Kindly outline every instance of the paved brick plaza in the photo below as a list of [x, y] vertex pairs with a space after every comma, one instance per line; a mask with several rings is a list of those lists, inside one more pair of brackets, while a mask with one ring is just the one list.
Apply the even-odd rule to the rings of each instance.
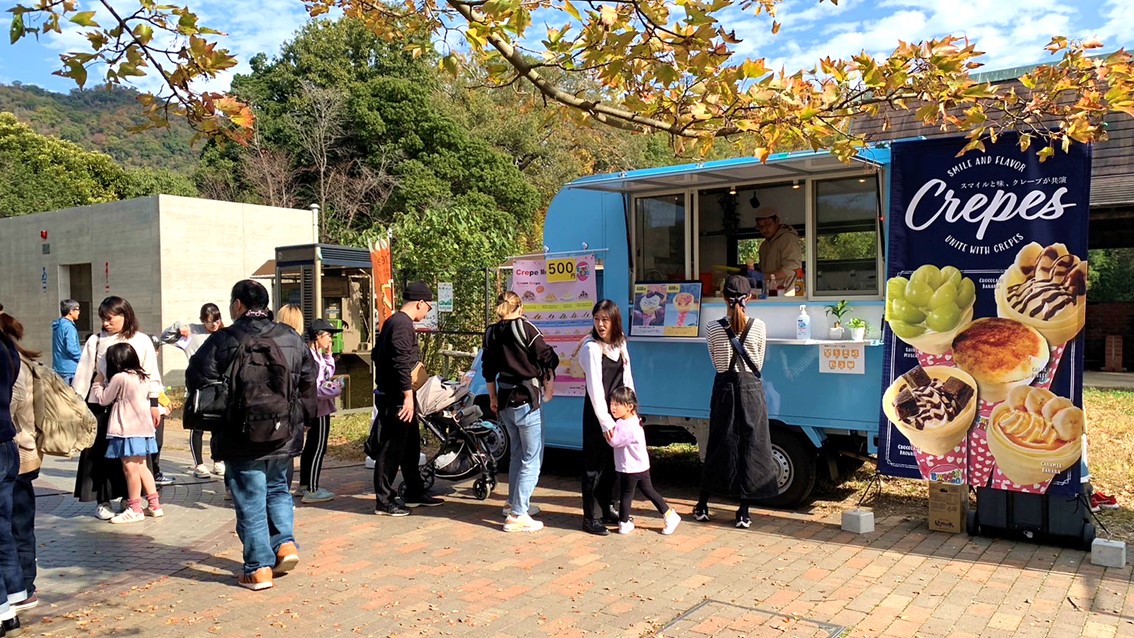
[[323, 485], [343, 496], [330, 503], [298, 507], [296, 516], [302, 563], [267, 591], [251, 592], [234, 585], [241, 552], [220, 482], [187, 477], [177, 451], [167, 451], [162, 468], [178, 476], [178, 483], [163, 490], [167, 517], [135, 525], [112, 526], [91, 517], [92, 507], [70, 498], [74, 461], [49, 459], [38, 483], [41, 606], [22, 615], [30, 636], [494, 636], [895, 636], [1134, 636], [1134, 598], [1130, 569], [1096, 568], [1082, 551], [931, 532], [918, 520], [895, 517], [878, 520], [876, 533], [860, 536], [842, 532], [837, 517], [822, 519], [803, 513], [754, 510], [752, 530], [733, 529], [731, 509], [719, 509], [712, 523], [694, 523], [688, 516], [693, 492], [662, 491], [686, 518], [673, 537], [660, 536], [661, 520], [645, 500], [637, 503], [638, 530], [631, 536], [594, 537], [578, 531], [578, 485], [569, 475], [544, 476], [536, 495], [547, 529], [531, 536], [500, 531], [503, 486], [487, 501], [476, 501], [464, 484], [451, 491], [446, 505], [399, 519], [373, 516], [370, 472], [360, 465], [326, 468]]

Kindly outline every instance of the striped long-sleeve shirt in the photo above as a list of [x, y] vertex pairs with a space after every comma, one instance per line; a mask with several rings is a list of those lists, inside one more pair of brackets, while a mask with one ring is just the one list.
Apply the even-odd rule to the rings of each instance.
[[[734, 351], [726, 330], [716, 321], [708, 322], [707, 331], [707, 344], [710, 356], [717, 372], [725, 372], [729, 370], [729, 364]], [[742, 344], [755, 364], [762, 370], [765, 355], [766, 333], [766, 326], [760, 319], [752, 318], [753, 324]], [[736, 370], [747, 370], [746, 364], [738, 358]]]

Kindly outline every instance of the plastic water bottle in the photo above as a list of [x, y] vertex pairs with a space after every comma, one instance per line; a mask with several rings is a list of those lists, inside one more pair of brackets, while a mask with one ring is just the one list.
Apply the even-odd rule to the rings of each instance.
[[800, 305], [800, 313], [796, 320], [796, 339], [805, 341], [811, 339], [810, 318], [807, 313], [805, 305]]

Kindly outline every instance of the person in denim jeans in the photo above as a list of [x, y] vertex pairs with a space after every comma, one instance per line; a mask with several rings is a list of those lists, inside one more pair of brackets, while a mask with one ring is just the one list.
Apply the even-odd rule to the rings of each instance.
[[241, 343], [255, 334], [266, 335], [279, 347], [288, 364], [296, 394], [289, 426], [294, 435], [281, 443], [256, 443], [246, 438], [239, 425], [227, 424], [213, 432], [218, 460], [226, 461], [225, 482], [236, 511], [236, 529], [243, 546], [243, 572], [238, 578], [239, 585], [256, 591], [273, 587], [273, 576], [280, 576], [294, 568], [300, 560], [293, 532], [293, 504], [287, 481], [287, 470], [295, 456], [300, 454], [302, 443], [294, 434], [315, 411], [315, 382], [318, 367], [308, 354], [305, 342], [295, 331], [278, 325], [269, 318], [267, 290], [254, 280], [242, 280], [233, 287], [229, 309], [233, 324], [214, 333], [191, 358], [186, 373], [186, 387], [191, 391], [221, 378], [238, 353]]
[[12, 531], [13, 496], [20, 465], [15, 426], [11, 414], [12, 393], [20, 370], [19, 353], [14, 342], [5, 334], [0, 333], [0, 636], [20, 630], [20, 624], [14, 605], [21, 603], [28, 598], [19, 561], [16, 543]]
[[530, 532], [542, 529], [543, 524], [530, 518], [540, 510], [529, 502], [538, 480], [543, 454], [542, 429], [540, 406], [542, 401], [550, 400], [553, 394], [554, 371], [559, 364], [558, 357], [533, 324], [523, 317], [523, 302], [516, 293], [509, 291], [497, 298], [496, 314], [500, 320], [487, 329], [483, 342], [482, 370], [488, 389], [491, 407], [508, 433], [510, 441], [509, 492], [504, 528], [505, 532]]

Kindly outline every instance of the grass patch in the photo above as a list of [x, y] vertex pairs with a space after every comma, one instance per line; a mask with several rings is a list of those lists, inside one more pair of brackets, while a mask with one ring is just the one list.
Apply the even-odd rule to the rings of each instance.
[[363, 443], [369, 434], [371, 423], [371, 411], [364, 411], [355, 413], [332, 416], [327, 453], [330, 458], [343, 461], [352, 461], [356, 462], [364, 460]]

